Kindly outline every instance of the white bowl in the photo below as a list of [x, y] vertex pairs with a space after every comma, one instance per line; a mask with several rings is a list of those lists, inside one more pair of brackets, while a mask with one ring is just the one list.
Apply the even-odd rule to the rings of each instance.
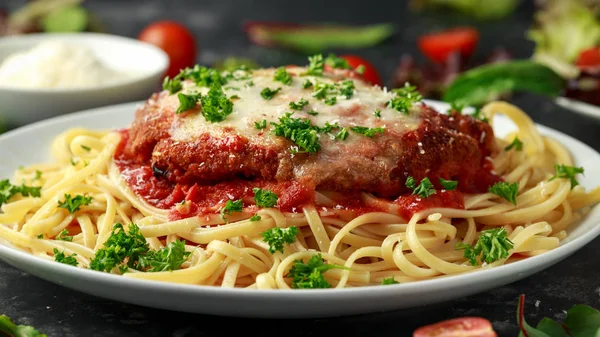
[[147, 99], [159, 86], [169, 64], [168, 56], [159, 48], [137, 40], [113, 35], [92, 33], [70, 33], [66, 34], [33, 34], [0, 38], [0, 64], [11, 54], [27, 50], [44, 41], [51, 40], [58, 40], [73, 44], [87, 46], [101, 62], [109, 68], [132, 75], [127, 77], [120, 81], [101, 86], [84, 88], [55, 88], [49, 89], [0, 87], [0, 119], [10, 127], [20, 126], [55, 116], [80, 110], [113, 104]]

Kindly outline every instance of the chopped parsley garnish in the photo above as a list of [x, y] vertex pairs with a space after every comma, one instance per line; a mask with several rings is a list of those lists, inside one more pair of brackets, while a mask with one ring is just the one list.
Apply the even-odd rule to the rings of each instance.
[[341, 130], [336, 134], [334, 138], [337, 140], [345, 140], [348, 136], [348, 129], [346, 128], [341, 128]]
[[9, 201], [11, 197], [19, 193], [25, 197], [31, 196], [36, 197], [41, 197], [41, 187], [37, 187], [27, 186], [23, 184], [19, 186], [11, 184], [8, 179], [0, 181], [0, 206]]
[[409, 114], [410, 110], [414, 104], [419, 102], [422, 100], [422, 96], [417, 92], [415, 86], [411, 86], [407, 82], [403, 88], [394, 89], [393, 91], [397, 95], [387, 102], [387, 106], [407, 115]]
[[514, 183], [504, 182], [498, 182], [493, 185], [489, 187], [488, 191], [499, 196], [516, 205], [516, 197], [518, 193], [519, 184], [515, 182]]
[[318, 112], [314, 110], [311, 110], [306, 113], [313, 116], [315, 116], [319, 114]]
[[394, 277], [388, 277], [390, 278], [385, 278], [383, 279], [381, 284], [384, 285], [398, 284], [399, 282], [396, 281]]
[[253, 188], [252, 190], [254, 194], [254, 200], [257, 206], [263, 208], [269, 208], [274, 207], [277, 203], [278, 195], [273, 192], [269, 190], [265, 190], [258, 188]]
[[73, 236], [70, 236], [68, 231], [67, 229], [63, 229], [55, 238], [55, 240], [59, 240], [72, 242], [73, 240]]
[[247, 84], [244, 84], [248, 87], [250, 87], [254, 86], [254, 82], [251, 80], [245, 83]]
[[42, 177], [42, 171], [38, 170], [36, 170], [35, 173], [34, 180], [40, 180]]
[[265, 87], [260, 93], [262, 98], [266, 100], [269, 100], [273, 98], [281, 89], [282, 88], [278, 88], [274, 90], [273, 90], [267, 87]]
[[500, 227], [481, 231], [479, 238], [474, 246], [460, 242], [457, 243], [456, 248], [458, 250], [464, 249], [464, 257], [468, 259], [472, 266], [478, 265], [477, 257], [480, 257], [481, 261], [489, 264], [509, 256], [509, 250], [513, 248], [513, 244], [511, 240], [507, 238], [507, 231], [502, 227]]
[[265, 129], [267, 125], [267, 121], [263, 119], [263, 120], [255, 122], [254, 125], [255, 128], [260, 130], [261, 129]]
[[434, 187], [428, 177], [423, 178], [417, 186], [415, 179], [411, 176], [409, 176], [406, 181], [405, 184], [407, 187], [413, 190], [413, 195], [417, 195], [422, 198], [427, 198], [432, 195], [436, 193], [436, 190], [432, 187]]
[[356, 66], [355, 72], [359, 74], [360, 75], [361, 75], [365, 72], [366, 68], [367, 67], [361, 64], [357, 68]]
[[446, 180], [440, 177], [439, 180], [440, 183], [444, 189], [449, 191], [454, 190], [455, 190], [459, 182], [451, 180]]
[[451, 105], [451, 107], [448, 112], [450, 116], [461, 115], [462, 115], [462, 111], [464, 108], [464, 106], [465, 105], [454, 102], [452, 102]]
[[225, 95], [219, 83], [216, 83], [211, 86], [209, 91], [206, 95], [201, 97], [202, 109], [202, 114], [206, 120], [212, 123], [219, 122], [223, 121], [229, 115], [233, 112], [233, 104], [229, 98]]
[[285, 67], [279, 67], [275, 72], [274, 76], [274, 80], [282, 83], [286, 85], [290, 85], [292, 82], [292, 76], [287, 72]]
[[40, 234], [36, 237], [39, 239], [43, 239], [44, 235], [45, 234]]
[[261, 220], [262, 219], [260, 215], [256, 214], [254, 214], [249, 220], [252, 222]]
[[224, 87], [225, 90], [229, 90], [238, 91], [241, 89], [238, 87], [234, 87], [230, 86], [228, 87]]
[[274, 127], [273, 131], [275, 135], [284, 137], [292, 141], [305, 152], [314, 153], [321, 149], [317, 133], [317, 127], [313, 126], [309, 119], [292, 118], [289, 113], [279, 118], [279, 123], [271, 122]]
[[325, 99], [330, 91], [332, 91], [336, 88], [333, 85], [325, 83], [317, 83], [312, 94], [312, 96], [318, 99]]
[[287, 228], [274, 227], [262, 233], [263, 241], [269, 244], [269, 253], [273, 254], [278, 251], [283, 253], [284, 249], [284, 244], [290, 245], [296, 241], [296, 237], [299, 232], [297, 226], [291, 226]]
[[178, 240], [171, 242], [166, 246], [157, 251], [151, 250], [143, 235], [140, 233], [139, 228], [136, 224], [130, 224], [128, 232], [126, 232], [121, 224], [118, 223], [113, 227], [111, 235], [107, 240], [104, 245], [96, 254], [90, 263], [90, 269], [109, 272], [118, 267], [121, 273], [125, 272], [130, 268], [142, 271], [153, 272], [178, 270], [191, 254], [185, 251], [185, 241]]
[[309, 65], [307, 71], [302, 75], [305, 75], [322, 76], [324, 68], [324, 60], [322, 54], [318, 54], [308, 57], [309, 61]]
[[373, 113], [374, 116], [378, 118], [381, 118], [381, 110], [379, 109], [375, 109], [375, 111]]
[[292, 288], [299, 289], [331, 288], [331, 284], [327, 282], [323, 274], [328, 270], [333, 269], [347, 269], [346, 267], [337, 265], [324, 263], [321, 254], [315, 254], [306, 263], [301, 260], [295, 260], [293, 265], [289, 272], [288, 277], [292, 277]]
[[295, 102], [290, 102], [289, 105], [290, 109], [295, 110], [302, 110], [305, 106], [309, 104], [308, 100], [304, 99], [305, 98], [301, 98]]
[[350, 99], [353, 96], [355, 87], [354, 84], [355, 83], [351, 80], [346, 80], [342, 82], [342, 85], [340, 90], [340, 94], [346, 97], [346, 99]]
[[80, 195], [73, 197], [69, 194], [64, 194], [65, 200], [63, 201], [58, 200], [58, 207], [68, 210], [70, 214], [77, 212], [81, 206], [85, 205], [89, 205], [92, 201], [92, 197]]
[[188, 94], [180, 93], [177, 96], [180, 103], [179, 107], [176, 109], [175, 113], [178, 114], [188, 111], [195, 108], [196, 107], [198, 102], [201, 98], [201, 94], [199, 93], [192, 93]]
[[170, 94], [174, 94], [182, 89], [182, 83], [180, 79], [170, 79], [169, 77], [165, 77], [163, 81], [162, 86], [163, 90], [168, 90]]
[[83, 145], [81, 145], [81, 148], [84, 150], [89, 152], [90, 150], [91, 152], [91, 148], [87, 146]]
[[302, 83], [302, 88], [306, 89], [311, 87], [313, 86], [313, 82], [308, 79], [305, 79]]
[[348, 61], [342, 58], [338, 57], [334, 54], [330, 53], [325, 60], [325, 64], [333, 68], [342, 69], [352, 69], [352, 68], [348, 62]]
[[377, 134], [383, 134], [385, 129], [383, 127], [371, 128], [360, 126], [354, 126], [350, 128], [353, 132], [358, 133], [370, 138], [374, 137]]
[[231, 95], [233, 96], [229, 96], [230, 101], [231, 100], [237, 99], [241, 98], [237, 95]]
[[578, 182], [574, 177], [578, 174], [584, 174], [584, 167], [576, 167], [557, 164], [555, 166], [555, 170], [556, 174], [548, 181], [551, 181], [557, 178], [565, 178], [570, 179], [571, 187], [572, 188], [580, 184]]
[[225, 205], [220, 211], [222, 219], [226, 221], [227, 223], [226, 215], [229, 215], [235, 212], [241, 212], [243, 208], [243, 203], [242, 199], [240, 199], [235, 201], [229, 200], [228, 199]]
[[481, 109], [480, 108], [476, 108], [472, 115], [470, 116], [481, 121], [487, 123], [489, 122], [488, 118], [484, 116]]
[[[227, 80], [222, 76], [218, 70], [197, 65], [192, 68], [187, 68], [181, 71], [174, 79], [189, 79], [193, 81], [197, 86], [204, 87], [210, 87], [216, 84], [220, 86], [226, 84]], [[229, 74], [229, 78], [240, 79], [235, 77], [231, 74]]]
[[337, 100], [338, 99], [334, 96], [332, 96], [330, 97], [325, 99], [324, 102], [326, 104], [332, 106], [336, 104]]
[[78, 262], [76, 259], [77, 254], [75, 252], [71, 255], [67, 256], [64, 254], [64, 249], [62, 252], [60, 251], [56, 248], [53, 249], [54, 257], [55, 261], [58, 262], [69, 265], [74, 266], [78, 266]]
[[523, 149], [523, 143], [524, 142], [520, 141], [516, 136], [513, 141], [509, 145], [504, 148], [505, 151], [508, 151], [514, 148], [517, 151], [522, 151]]
[[326, 122], [324, 126], [322, 127], [317, 127], [318, 131], [325, 133], [329, 133], [330, 132], [334, 129], [340, 128], [339, 124], [337, 122], [333, 124], [329, 123], [331, 122]]

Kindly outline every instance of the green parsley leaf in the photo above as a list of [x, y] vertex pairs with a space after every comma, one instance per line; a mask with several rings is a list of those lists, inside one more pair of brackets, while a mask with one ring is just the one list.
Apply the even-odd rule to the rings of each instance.
[[348, 62], [348, 61], [342, 58], [338, 57], [334, 54], [330, 53], [325, 60], [325, 64], [331, 67], [331, 68], [344, 69], [352, 69], [352, 68]]
[[366, 68], [366, 66], [365, 66], [361, 64], [360, 66], [359, 64], [359, 66], [355, 68], [355, 72], [359, 74], [360, 75], [361, 75], [365, 72]]
[[489, 187], [488, 191], [499, 196], [516, 205], [516, 197], [518, 193], [519, 184], [515, 182], [514, 183], [504, 182], [498, 182], [493, 185]]
[[113, 226], [111, 235], [104, 244], [102, 248], [96, 252], [95, 256], [90, 262], [90, 268], [94, 270], [110, 272], [116, 267], [124, 263], [130, 268], [137, 269], [140, 257], [147, 254], [150, 250], [149, 246], [144, 237], [140, 232], [138, 227], [135, 223], [130, 224], [128, 232], [125, 231], [122, 224], [118, 223]]
[[327, 282], [323, 274], [328, 270], [333, 269], [347, 269], [346, 267], [342, 266], [324, 263], [321, 254], [315, 254], [305, 263], [301, 260], [295, 260], [293, 265], [289, 272], [288, 277], [292, 277], [292, 288], [297, 289], [331, 288], [331, 284]]
[[319, 114], [318, 112], [314, 110], [311, 110], [306, 113], [313, 116], [315, 116]]
[[375, 117], [380, 118], [381, 118], [381, 110], [379, 109], [375, 109], [375, 110], [373, 114]]
[[179, 93], [177, 96], [180, 103], [180, 104], [174, 113], [179, 114], [188, 111], [195, 108], [196, 107], [198, 102], [201, 98], [201, 94], [199, 93], [193, 93], [189, 94]]
[[278, 88], [274, 90], [273, 90], [267, 87], [265, 87], [260, 93], [262, 98], [266, 100], [269, 100], [273, 98], [281, 89], [282, 88]]
[[318, 99], [325, 99], [329, 93], [334, 91], [336, 89], [333, 85], [325, 83], [317, 83], [314, 88], [314, 90], [312, 94], [312, 96]]
[[201, 97], [202, 110], [202, 114], [206, 120], [212, 123], [219, 122], [223, 121], [229, 115], [233, 112], [233, 104], [229, 98], [225, 95], [219, 83], [216, 83], [211, 86], [209, 91], [206, 95]]
[[62, 252], [60, 251], [56, 248], [53, 249], [54, 257], [55, 261], [58, 262], [69, 265], [76, 266], [78, 265], [78, 261], [76, 259], [77, 254], [75, 253], [69, 256], [65, 256], [64, 251], [64, 249]]
[[8, 316], [4, 315], [0, 315], [0, 335], [5, 335], [9, 337], [47, 337], [47, 335], [42, 333], [33, 327], [24, 325], [16, 325]]
[[367, 137], [372, 138], [377, 134], [383, 134], [385, 130], [383, 127], [371, 128], [360, 126], [354, 126], [350, 128], [353, 132], [361, 134]]
[[241, 98], [237, 95], [231, 95], [233, 96], [229, 96], [230, 101], [231, 100], [237, 99]]
[[317, 128], [310, 123], [312, 122], [308, 119], [292, 118], [290, 113], [279, 118], [279, 123], [271, 122], [274, 127], [273, 131], [275, 135], [284, 137], [295, 143], [298, 147], [307, 152], [312, 153], [318, 152], [321, 148], [317, 133]]
[[263, 218], [260, 215], [256, 214], [254, 214], [249, 220], [252, 222], [261, 220]]
[[302, 88], [305, 89], [312, 87], [313, 85], [312, 81], [308, 80], [310, 79], [305, 79], [302, 83]]
[[332, 96], [330, 97], [325, 99], [324, 102], [326, 104], [332, 106], [336, 104], [337, 100], [338, 99], [334, 96]]
[[385, 278], [383, 279], [381, 284], [384, 285], [398, 284], [399, 282], [396, 281], [394, 277], [388, 277], [390, 278]]
[[481, 261], [489, 264], [501, 259], [507, 258], [509, 255], [509, 250], [513, 248], [513, 244], [511, 240], [507, 238], [507, 231], [502, 227], [480, 231], [481, 232], [479, 237], [474, 247], [459, 241], [456, 246], [457, 250], [464, 250], [464, 257], [468, 259], [471, 265], [475, 266], [478, 264], [477, 257], [480, 257]]
[[451, 107], [448, 112], [450, 116], [461, 115], [462, 115], [462, 111], [464, 108], [464, 104], [460, 104], [456, 102], [452, 102], [451, 105]]
[[34, 181], [35, 180], [40, 180], [42, 177], [42, 172], [40, 170], [36, 170], [35, 173]]
[[523, 149], [523, 142], [521, 141], [516, 137], [515, 137], [511, 144], [510, 144], [503, 149], [506, 151], [508, 151], [512, 149], [513, 148], [515, 148], [516, 151], [522, 151]]
[[254, 124], [255, 128], [260, 130], [261, 129], [265, 129], [267, 125], [267, 121], [263, 119], [263, 120], [255, 122]]
[[27, 186], [23, 184], [19, 186], [11, 184], [8, 179], [0, 181], [0, 206], [7, 202], [15, 195], [19, 193], [25, 197], [31, 196], [36, 197], [41, 197], [41, 187], [37, 187]]
[[254, 82], [251, 80], [245, 83], [247, 84], [244, 84], [248, 87], [250, 87], [254, 86]]
[[91, 152], [91, 148], [87, 146], [83, 145], [81, 145], [81, 148], [84, 150], [89, 152], [90, 150]]
[[348, 129], [346, 128], [341, 128], [341, 130], [335, 135], [334, 139], [339, 140], [345, 140], [348, 136]]
[[416, 91], [416, 87], [411, 85], [407, 82], [403, 88], [395, 89], [392, 91], [397, 95], [387, 102], [387, 106], [392, 108], [404, 114], [408, 115], [412, 106], [422, 100], [422, 96]]
[[295, 110], [302, 110], [305, 106], [309, 104], [308, 100], [304, 99], [305, 98], [301, 98], [295, 102], [290, 102], [289, 105], [290, 109]]
[[284, 249], [284, 244], [291, 244], [296, 241], [296, 237], [299, 232], [297, 226], [291, 226], [287, 228], [274, 227], [262, 233], [263, 241], [269, 244], [269, 251], [272, 255], [277, 251], [283, 253]]
[[55, 238], [55, 240], [59, 240], [71, 242], [73, 241], [73, 236], [70, 236], [68, 231], [67, 229], [63, 229]]
[[162, 86], [163, 90], [167, 90], [171, 94], [173, 94], [181, 90], [182, 90], [182, 83], [180, 79], [170, 79], [169, 77], [165, 77], [163, 81]]
[[439, 180], [440, 183], [444, 189], [449, 191], [454, 190], [455, 190], [458, 184], [458, 181], [446, 180], [440, 177]]
[[488, 118], [484, 116], [482, 111], [480, 108], [476, 108], [471, 116], [471, 117], [479, 120], [483, 122], [487, 123], [489, 122]]
[[333, 129], [337, 129], [341, 127], [339, 125], [337, 122], [333, 124], [329, 123], [331, 122], [326, 122], [324, 126], [322, 127], [317, 127], [318, 131], [325, 133], [330, 133]]
[[408, 176], [406, 181], [404, 185], [410, 189], [414, 190], [416, 187], [416, 182], [415, 180], [412, 176]]
[[[417, 195], [422, 198], [427, 198], [432, 195], [436, 193], [436, 190], [432, 187], [434, 187], [427, 176], [421, 180], [421, 182], [417, 186], [413, 188], [413, 193], [411, 194]], [[409, 183], [409, 179], [407, 179], [406, 184], [406, 186], [410, 188]], [[414, 186], [414, 178], [411, 183], [412, 186]]]
[[71, 214], [79, 210], [82, 205], [89, 205], [92, 201], [92, 197], [85, 196], [81, 195], [77, 195], [72, 198], [70, 194], [64, 194], [65, 200], [63, 201], [58, 201], [58, 207], [67, 209]]
[[253, 188], [252, 190], [254, 194], [254, 199], [257, 206], [263, 208], [269, 208], [274, 207], [277, 203], [278, 199], [278, 195], [273, 192], [269, 190], [265, 190], [258, 188]]
[[43, 239], [44, 235], [45, 234], [40, 234], [36, 237], [39, 239]]
[[222, 219], [226, 221], [227, 223], [226, 216], [227, 215], [229, 215], [235, 212], [241, 212], [243, 209], [243, 203], [242, 199], [240, 199], [235, 201], [229, 200], [228, 199], [224, 207], [220, 211]]
[[291, 75], [287, 72], [285, 67], [279, 67], [275, 72], [274, 76], [274, 80], [282, 83], [286, 85], [290, 85], [292, 83], [293, 79]]
[[305, 75], [322, 76], [324, 68], [324, 62], [322, 54], [318, 54], [308, 57], [309, 61], [309, 65], [307, 71], [302, 75]]
[[355, 87], [354, 84], [355, 83], [351, 80], [346, 80], [342, 82], [342, 85], [340, 91], [340, 93], [343, 97], [344, 95], [346, 99], [349, 99], [353, 96]]
[[[189, 79], [193, 81], [197, 86], [204, 87], [210, 87], [214, 85], [218, 85], [219, 87], [224, 84], [228, 81], [222, 76], [218, 70], [197, 65], [192, 68], [186, 68], [181, 71], [174, 79]], [[232, 76], [230, 72], [230, 77], [236, 79], [233, 75]]]
[[164, 247], [156, 251], [150, 251], [145, 255], [140, 256], [137, 268], [149, 272], [171, 271], [180, 269], [181, 265], [186, 261], [191, 253], [185, 250], [185, 241], [180, 241], [178, 238], [177, 240], [169, 243]]
[[571, 188], [575, 187], [575, 186], [579, 185], [578, 181], [574, 178], [578, 174], [584, 174], [584, 167], [576, 167], [557, 164], [556, 163], [555, 168], [556, 174], [548, 181], [551, 181], [557, 178], [565, 178], [569, 179], [571, 184]]

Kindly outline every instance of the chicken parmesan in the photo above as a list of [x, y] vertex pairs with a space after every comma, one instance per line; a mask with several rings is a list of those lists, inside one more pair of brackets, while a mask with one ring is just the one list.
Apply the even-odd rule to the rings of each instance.
[[[340, 288], [404, 283], [469, 272], [514, 262], [558, 247], [573, 222], [600, 200], [600, 188], [586, 191], [576, 179], [585, 169], [576, 166], [567, 150], [559, 142], [541, 135], [524, 112], [505, 102], [493, 102], [469, 114], [456, 104], [438, 112], [409, 85], [391, 90], [365, 83], [359, 69], [336, 57], [310, 56], [308, 66], [292, 66], [254, 70], [238, 69], [222, 72], [201, 66], [185, 69], [174, 78], [166, 78], [162, 89], [137, 108], [133, 124], [120, 130], [96, 131], [77, 127], [57, 136], [51, 147], [55, 163], [34, 165], [17, 170], [12, 180], [0, 180], [0, 237], [37, 256], [73, 266], [135, 278], [209, 286], [266, 289]], [[495, 113], [505, 114], [516, 125], [517, 131], [498, 139], [491, 125]]]

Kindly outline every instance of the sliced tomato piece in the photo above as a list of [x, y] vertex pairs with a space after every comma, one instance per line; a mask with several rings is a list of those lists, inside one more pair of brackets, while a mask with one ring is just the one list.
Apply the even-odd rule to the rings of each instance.
[[581, 68], [586, 67], [600, 67], [600, 48], [595, 47], [588, 49], [584, 50], [580, 53], [576, 62], [576, 65]]
[[449, 55], [454, 52], [458, 52], [465, 58], [469, 58], [473, 53], [479, 40], [479, 34], [476, 29], [468, 27], [461, 27], [444, 31], [423, 35], [418, 40], [418, 45], [422, 53], [434, 62], [441, 63], [445, 63], [448, 59]]
[[343, 55], [339, 57], [345, 59], [352, 68], [355, 69], [360, 66], [364, 66], [364, 71], [360, 77], [366, 81], [372, 83], [370, 84], [382, 86], [382, 82], [380, 77], [374, 65], [369, 62], [363, 58], [355, 55]]
[[497, 337], [497, 335], [493, 329], [491, 324], [487, 319], [476, 317], [462, 317], [448, 320], [419, 328], [413, 333], [413, 337]]

